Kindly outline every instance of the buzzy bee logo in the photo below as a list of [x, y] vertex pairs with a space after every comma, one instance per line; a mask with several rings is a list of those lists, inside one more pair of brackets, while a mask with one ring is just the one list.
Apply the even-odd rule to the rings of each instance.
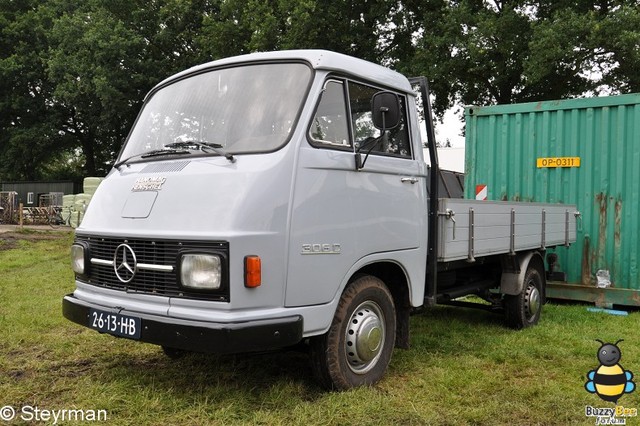
[[636, 386], [633, 380], [633, 372], [624, 369], [619, 363], [622, 355], [618, 344], [624, 340], [619, 340], [615, 343], [606, 343], [600, 340], [595, 340], [601, 344], [597, 353], [597, 357], [600, 364], [596, 369], [588, 372], [587, 377], [587, 381], [584, 386], [588, 393], [594, 393], [603, 400], [609, 402], [616, 404], [615, 408], [597, 408], [589, 406], [585, 407], [585, 416], [596, 418], [596, 425], [603, 424], [626, 424], [626, 417], [633, 417], [637, 416], [637, 408], [626, 408], [617, 405], [618, 399], [626, 393], [631, 393], [635, 390]]
[[585, 385], [585, 389], [591, 393], [596, 393], [599, 397], [605, 401], [612, 402], [617, 404], [618, 399], [625, 393], [632, 393], [635, 389], [635, 384], [632, 380], [634, 374], [629, 371], [625, 371], [619, 363], [621, 356], [621, 351], [617, 345], [624, 340], [618, 340], [615, 344], [605, 343], [600, 340], [596, 340], [602, 345], [598, 350], [597, 356], [601, 365], [595, 370], [591, 370], [587, 375], [588, 380]]

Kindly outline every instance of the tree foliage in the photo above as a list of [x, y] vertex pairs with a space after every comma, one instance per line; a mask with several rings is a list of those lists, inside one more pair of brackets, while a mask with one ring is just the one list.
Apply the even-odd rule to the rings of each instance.
[[138, 111], [145, 93], [155, 84], [179, 70], [214, 59], [256, 51], [303, 48], [324, 48], [389, 65], [408, 75], [427, 75], [435, 100], [435, 113], [441, 115], [453, 105], [506, 103], [571, 97], [591, 93], [640, 92], [640, 0], [369, 0], [362, 2], [337, 0], [0, 0], [0, 179], [76, 178], [85, 174], [105, 174], [117, 154]]
[[640, 42], [640, 1], [594, 0], [575, 1], [569, 0], [495, 0], [491, 1], [471, 0], [429, 2], [433, 7], [425, 8], [424, 3], [407, 4], [408, 14], [411, 18], [408, 30], [420, 34], [418, 40], [398, 58], [401, 70], [411, 73], [422, 72], [429, 77], [436, 96], [435, 111], [442, 115], [446, 109], [457, 103], [480, 105], [554, 99], [578, 96], [606, 86], [614, 93], [640, 91], [638, 81]]
[[531, 57], [526, 63], [526, 71], [532, 80], [538, 84], [543, 83], [545, 78], [552, 75], [558, 69], [571, 76], [576, 82], [574, 90], [566, 95], [579, 94], [581, 90], [599, 92], [603, 88], [610, 88], [615, 92], [640, 92], [640, 21], [640, 2], [632, 1], [587, 1], [578, 3], [579, 7], [571, 7], [560, 8], [548, 18], [535, 24], [535, 36], [531, 41]]

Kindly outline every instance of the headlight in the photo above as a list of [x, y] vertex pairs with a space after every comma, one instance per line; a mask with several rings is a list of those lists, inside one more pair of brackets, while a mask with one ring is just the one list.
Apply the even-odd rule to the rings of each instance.
[[78, 244], [73, 244], [71, 247], [71, 258], [72, 268], [75, 273], [79, 275], [84, 275], [87, 271], [87, 265], [85, 264], [86, 254], [87, 252], [85, 246]]
[[189, 288], [203, 290], [216, 290], [221, 287], [222, 279], [222, 264], [221, 257], [217, 255], [203, 254], [185, 254], [181, 256], [180, 273], [180, 277], [182, 285]]

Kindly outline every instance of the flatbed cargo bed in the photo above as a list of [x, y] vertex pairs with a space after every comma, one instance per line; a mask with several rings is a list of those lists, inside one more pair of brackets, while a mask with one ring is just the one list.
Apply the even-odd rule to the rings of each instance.
[[576, 221], [578, 215], [576, 205], [471, 200], [465, 199], [440, 198], [438, 203], [439, 227], [437, 258], [439, 262], [466, 260], [472, 262], [479, 257], [504, 254], [514, 254], [522, 250], [543, 249], [556, 246], [567, 246], [576, 241]]

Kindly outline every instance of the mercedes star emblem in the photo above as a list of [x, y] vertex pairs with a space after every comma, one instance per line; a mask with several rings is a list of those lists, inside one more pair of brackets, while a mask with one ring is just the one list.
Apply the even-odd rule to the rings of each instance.
[[137, 270], [137, 261], [136, 256], [132, 248], [127, 244], [121, 244], [116, 249], [114, 254], [113, 265], [116, 276], [121, 282], [126, 283], [130, 282], [134, 277]]

